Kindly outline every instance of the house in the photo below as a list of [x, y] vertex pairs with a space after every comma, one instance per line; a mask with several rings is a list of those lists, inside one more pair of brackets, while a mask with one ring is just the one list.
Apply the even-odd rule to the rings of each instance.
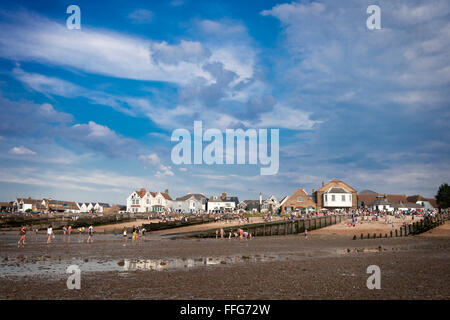
[[0, 202], [0, 212], [7, 212], [11, 211], [13, 206], [13, 202]]
[[357, 194], [357, 204], [358, 208], [366, 209], [371, 207], [374, 201], [380, 196], [384, 196], [388, 202], [393, 203], [404, 203], [408, 202], [407, 198], [405, 194], [380, 194], [376, 192], [369, 190], [364, 190]]
[[23, 212], [30, 211], [37, 212], [44, 211], [46, 210], [46, 206], [42, 204], [42, 200], [31, 199], [31, 197], [27, 198], [17, 198], [13, 203], [13, 211]]
[[269, 212], [277, 212], [281, 205], [277, 198], [273, 195], [270, 196], [270, 197], [263, 201], [262, 206], [261, 204], [261, 209], [260, 211], [264, 213]]
[[96, 203], [93, 207], [94, 211], [99, 213], [103, 213], [105, 209], [111, 208], [111, 206], [107, 203]]
[[390, 203], [386, 197], [387, 196], [377, 196], [377, 197], [372, 203], [369, 207], [373, 210], [382, 211], [387, 211], [391, 212], [395, 210], [395, 206], [391, 201]]
[[419, 204], [426, 210], [430, 210], [437, 209], [438, 207], [437, 200], [434, 198], [425, 198], [419, 195], [413, 195], [415, 196], [411, 196], [407, 197], [407, 201], [413, 203]]
[[134, 191], [128, 196], [127, 201], [127, 212], [137, 213], [138, 212], [142, 213], [145, 212], [158, 212], [171, 211], [173, 207], [173, 201], [169, 194], [169, 192], [167, 189], [163, 192], [155, 192], [147, 191], [143, 188], [138, 191]]
[[76, 213], [80, 213], [80, 209], [77, 203], [72, 201], [66, 201], [54, 200], [50, 198], [48, 199], [43, 199], [41, 203], [46, 209], [46, 211], [51, 212], [57, 212]]
[[206, 211], [207, 202], [207, 198], [202, 194], [193, 194], [189, 193], [184, 196], [178, 198], [174, 201], [173, 208], [176, 212], [185, 213], [202, 213]]
[[232, 211], [236, 209], [239, 203], [238, 197], [228, 197], [226, 193], [227, 192], [223, 192], [221, 196], [211, 196], [207, 204], [207, 208], [209, 212], [219, 212]]
[[289, 213], [297, 211], [310, 211], [316, 209], [316, 204], [312, 197], [308, 195], [306, 191], [303, 188], [299, 187], [291, 196], [287, 197], [281, 201], [280, 206], [281, 204], [281, 213]]
[[335, 178], [329, 181], [325, 186], [322, 181], [322, 187], [315, 192], [317, 210], [327, 209], [331, 210], [342, 209], [357, 209], [357, 191], [353, 188], [344, 182]]
[[259, 212], [261, 207], [260, 200], [244, 200], [238, 204], [237, 208], [241, 210], [254, 213]]

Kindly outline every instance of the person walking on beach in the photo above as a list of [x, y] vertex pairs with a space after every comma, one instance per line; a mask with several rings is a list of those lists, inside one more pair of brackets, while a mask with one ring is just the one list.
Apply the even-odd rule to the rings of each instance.
[[93, 243], [93, 238], [92, 240], [93, 234], [93, 226], [91, 225], [88, 229], [88, 236], [87, 243]]
[[127, 230], [125, 226], [123, 231], [124, 243], [124, 247], [127, 242]]
[[24, 226], [22, 226], [19, 232], [20, 238], [18, 242], [18, 249], [20, 246], [20, 244], [22, 244], [22, 248], [24, 248], [25, 244], [26, 234], [26, 227]]
[[134, 243], [136, 236], [136, 228], [137, 227], [133, 226], [132, 233], [132, 242]]
[[51, 237], [53, 234], [52, 226], [50, 225], [47, 229], [47, 236], [48, 234], [47, 244], [50, 244], [51, 242]]
[[64, 226], [63, 229], [63, 235], [66, 236], [67, 230], [66, 226]]
[[224, 231], [222, 227], [220, 230], [220, 236], [222, 240], [224, 237]]

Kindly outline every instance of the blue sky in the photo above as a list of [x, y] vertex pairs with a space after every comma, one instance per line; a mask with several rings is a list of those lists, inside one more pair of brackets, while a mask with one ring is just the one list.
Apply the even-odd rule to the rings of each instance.
[[[210, 195], [225, 191], [242, 199], [257, 199], [260, 191], [265, 197], [289, 195], [300, 186], [309, 191], [332, 178], [340, 178], [358, 190], [371, 189], [377, 192], [434, 195], [439, 185], [450, 181], [450, 99], [450, 4], [446, 0], [416, 1], [213, 1], [184, 0], [164, 1], [15, 1], [0, 2], [0, 199], [6, 201], [19, 196], [50, 197], [68, 200], [122, 203], [132, 190], [144, 187], [153, 191], [169, 190], [173, 197], [200, 192]], [[202, 120], [205, 128], [280, 128], [280, 165], [278, 175], [261, 177], [258, 165], [173, 165], [169, 154], [176, 143], [169, 141], [173, 130], [180, 128], [192, 130], [195, 120]], [[366, 29], [367, 7], [373, 3], [381, 7], [381, 30]], [[71, 3], [81, 7], [81, 30], [68, 30], [66, 9]]]

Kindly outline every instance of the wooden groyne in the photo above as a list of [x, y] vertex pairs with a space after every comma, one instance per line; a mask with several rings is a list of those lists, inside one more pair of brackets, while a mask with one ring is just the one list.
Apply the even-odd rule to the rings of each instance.
[[[303, 233], [306, 229], [309, 231], [325, 227], [339, 223], [350, 218], [348, 215], [335, 215], [331, 216], [326, 216], [307, 219], [300, 219], [284, 221], [280, 221], [261, 223], [241, 225], [227, 227], [223, 227], [226, 236], [228, 236], [229, 232], [235, 233], [240, 228], [249, 233], [254, 237], [265, 236], [282, 236]], [[200, 231], [196, 231], [167, 235], [172, 238], [184, 237], [207, 238], [212, 238], [216, 237], [217, 228]]]
[[445, 221], [450, 220], [450, 217], [448, 213], [442, 213], [432, 217], [428, 217], [424, 218], [420, 221], [415, 222], [410, 224], [406, 226], [403, 226], [398, 229], [392, 230], [388, 233], [382, 234], [373, 233], [375, 234], [361, 234], [358, 238], [355, 234], [352, 240], [363, 239], [388, 238], [397, 237], [402, 237], [416, 235], [426, 232], [441, 225], [445, 223]]
[[154, 223], [147, 224], [143, 224], [143, 227], [148, 231], [153, 231], [170, 229], [189, 226], [202, 224], [207, 223], [215, 222], [215, 219], [208, 216], [202, 216], [198, 217], [187, 218], [187, 220], [170, 221]]
[[72, 217], [61, 215], [56, 216], [48, 215], [33, 216], [25, 215], [10, 215], [8, 216], [4, 216], [0, 218], [0, 229], [5, 231], [10, 230], [15, 230], [23, 226], [29, 226], [32, 228], [44, 229], [51, 225], [55, 230], [60, 229], [65, 226], [72, 226], [72, 228], [89, 227], [90, 225], [97, 226], [111, 224], [116, 224], [135, 221], [140, 218], [136, 216], [126, 215], [106, 215], [102, 216], [80, 215], [77, 220], [72, 219]]

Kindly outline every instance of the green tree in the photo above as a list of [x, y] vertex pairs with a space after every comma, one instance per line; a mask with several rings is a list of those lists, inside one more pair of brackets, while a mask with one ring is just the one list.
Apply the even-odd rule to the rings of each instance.
[[440, 186], [437, 194], [436, 197], [437, 202], [440, 209], [445, 209], [450, 207], [450, 187], [449, 185], [445, 183]]

